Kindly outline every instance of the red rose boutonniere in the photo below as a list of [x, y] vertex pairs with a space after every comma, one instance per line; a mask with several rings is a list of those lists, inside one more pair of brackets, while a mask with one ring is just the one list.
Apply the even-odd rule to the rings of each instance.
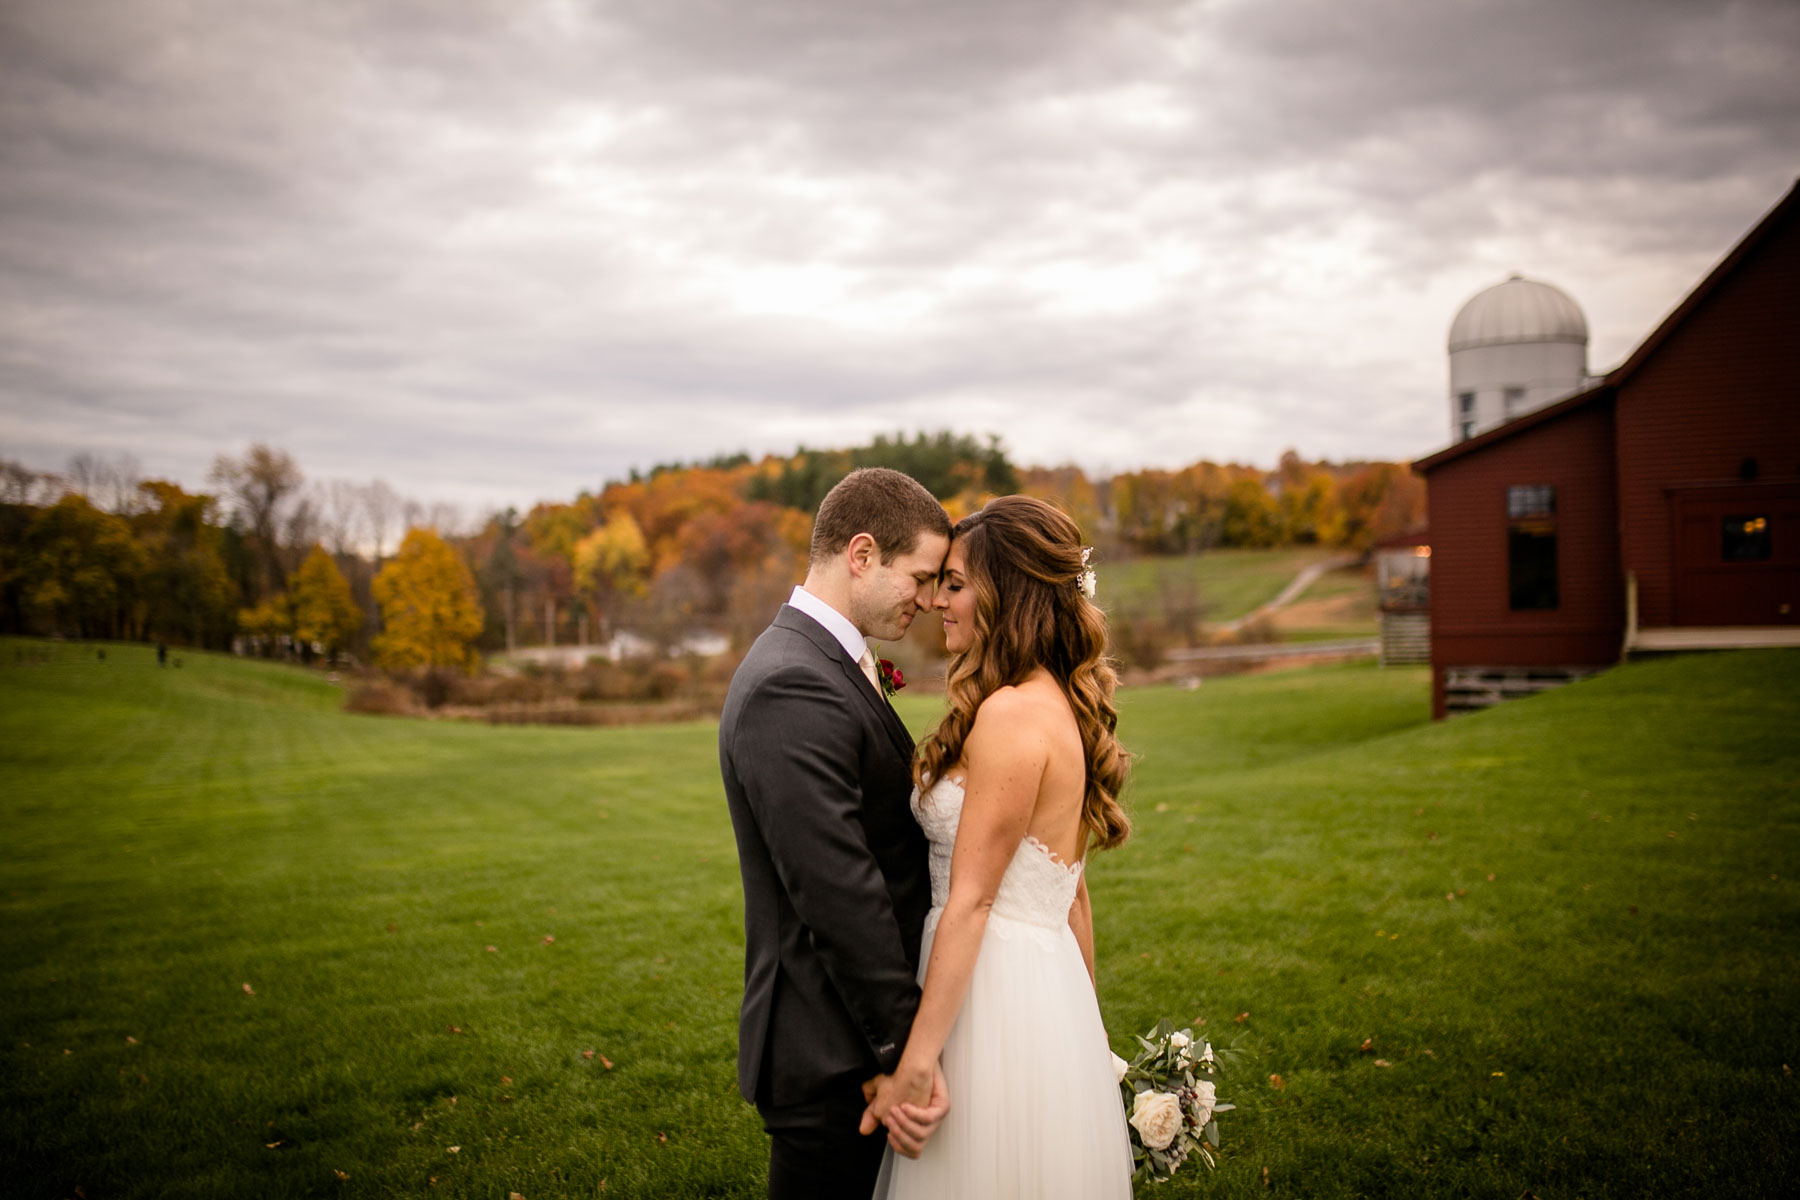
[[903, 673], [892, 661], [882, 658], [877, 661], [877, 672], [883, 694], [891, 700], [895, 693], [904, 688], [905, 682]]

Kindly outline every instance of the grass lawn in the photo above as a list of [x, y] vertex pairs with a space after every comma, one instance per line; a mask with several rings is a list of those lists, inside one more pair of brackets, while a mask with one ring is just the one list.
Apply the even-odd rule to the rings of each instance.
[[[709, 724], [602, 729], [492, 727], [343, 715], [334, 685], [294, 669], [195, 654], [163, 671], [145, 647], [57, 647], [0, 641], [0, 1025], [0, 1193], [8, 1197], [119, 1196], [761, 1196], [765, 1140], [732, 1082], [741, 947], [740, 894]], [[1777, 1196], [1800, 1167], [1794, 1065], [1800, 1065], [1800, 805], [1800, 653], [1764, 652], [1654, 660], [1488, 713], [1430, 725], [1424, 672], [1357, 665], [1212, 681], [1194, 693], [1152, 688], [1125, 695], [1120, 733], [1142, 758], [1131, 796], [1138, 835], [1092, 866], [1102, 1002], [1117, 1048], [1159, 1017], [1204, 1018], [1215, 1037], [1238, 1038], [1221, 1170], [1186, 1169], [1155, 1196], [1258, 1195], [1299, 1196]], [[936, 701], [901, 697], [915, 728], [930, 721]]]
[[1099, 563], [1099, 601], [1111, 611], [1116, 608], [1160, 610], [1161, 591], [1177, 581], [1192, 580], [1199, 597], [1205, 622], [1215, 624], [1241, 617], [1274, 598], [1304, 567], [1340, 552], [1330, 548], [1304, 547], [1273, 550], [1243, 549], [1215, 549], [1193, 556], [1149, 557]]

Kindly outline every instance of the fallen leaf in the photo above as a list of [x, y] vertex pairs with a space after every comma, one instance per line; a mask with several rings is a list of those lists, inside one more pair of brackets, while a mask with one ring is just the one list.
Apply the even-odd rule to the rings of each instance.
[[613, 1062], [604, 1055], [600, 1055], [599, 1059], [604, 1069], [609, 1070], [613, 1069], [614, 1066]]
[[128, 1035], [125, 1039], [126, 1043], [130, 1045], [134, 1045], [138, 1044], [138, 1040], [133, 1036]]
[[450, 1153], [455, 1154], [459, 1153], [461, 1148], [460, 1145], [452, 1145], [447, 1147], [447, 1151]]
[[489, 953], [497, 953], [497, 946], [489, 944], [484, 947], [485, 951]]
[[447, 1103], [452, 1106], [456, 1105], [458, 1101], [458, 1097], [455, 1095], [451, 1095], [447, 1097]]
[[1263, 1166], [1261, 1172], [1262, 1183], [1265, 1188], [1272, 1188], [1272, 1183], [1268, 1166]]
[[340, 1180], [347, 1180], [351, 1177], [347, 1173], [341, 1170], [334, 1169], [333, 1173], [336, 1178]]
[[555, 939], [553, 935], [545, 935], [542, 940], [542, 943], [547, 945], [554, 943]]
[[1374, 1060], [1374, 1066], [1381, 1068], [1387, 1068], [1393, 1065], [1387, 1060], [1378, 1058]]
[[502, 1103], [512, 1103], [513, 1097], [509, 1095], [502, 1095], [500, 1099]]
[[284, 1140], [278, 1140], [264, 1144], [266, 1149], [276, 1149], [285, 1144]]
[[522, 1194], [515, 1192], [509, 1192], [508, 1200], [525, 1200]]
[[435, 1186], [437, 1182], [437, 1177], [433, 1176], [428, 1177], [428, 1185]]
[[249, 982], [242, 983], [242, 990], [245, 995], [255, 995], [254, 990]]
[[1271, 1087], [1276, 1090], [1283, 1090], [1285, 1087], [1285, 1082], [1283, 1078], [1280, 1074], [1270, 1074], [1269, 1081]]
[[453, 1034], [461, 1034], [464, 1032], [462, 1028], [452, 1024], [447, 1026], [448, 1031]]
[[1505, 1074], [1504, 1071], [1494, 1071], [1490, 1074], [1492, 1078], [1503, 1078]]
[[511, 1077], [504, 1075], [501, 1076], [501, 1081], [503, 1085], [510, 1085], [513, 1081]]
[[1456, 898], [1456, 894], [1453, 890], [1452, 892], [1447, 892], [1445, 898], [1448, 901], [1454, 901]]
[[1490, 872], [1486, 877], [1488, 882], [1492, 882], [1496, 880], [1496, 875]]
[[424, 1121], [418, 1121], [412, 1124], [412, 1131], [418, 1131], [422, 1126]]
[[1372, 1051], [1372, 1036], [1364, 1039], [1359, 1048], [1359, 1052], [1367, 1053]]
[[1234, 1018], [1234, 1022], [1240, 1024], [1246, 1023], [1250, 1015], [1248, 1011], [1244, 1011], [1238, 1013]]
[[656, 1139], [659, 1144], [667, 1144], [668, 1140], [666, 1132], [660, 1131], [656, 1134]]
[[1438, 839], [1438, 835], [1434, 830], [1427, 835], [1428, 840], [1434, 841]]
[[581, 1052], [583, 1058], [590, 1060], [595, 1057], [596, 1051], [589, 1049], [585, 1049]]

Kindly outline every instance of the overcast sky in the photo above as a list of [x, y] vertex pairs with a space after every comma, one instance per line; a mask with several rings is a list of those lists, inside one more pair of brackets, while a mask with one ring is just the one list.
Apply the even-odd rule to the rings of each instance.
[[1800, 4], [1792, 0], [345, 0], [0, 0], [0, 456], [57, 469], [76, 451], [135, 455], [147, 474], [201, 485], [212, 457], [263, 440], [290, 451], [312, 480], [384, 478], [405, 493], [481, 508], [563, 498], [657, 461], [854, 444], [885, 430], [994, 432], [1020, 463], [1076, 462], [1096, 473], [1213, 459], [1419, 457], [1449, 440], [1445, 332], [1460, 303], [1515, 270], [1562, 286], [1588, 314], [1592, 370], [1616, 366], [1800, 173]]

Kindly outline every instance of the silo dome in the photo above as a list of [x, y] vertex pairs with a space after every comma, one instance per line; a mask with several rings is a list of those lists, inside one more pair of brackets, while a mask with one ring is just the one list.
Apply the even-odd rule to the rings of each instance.
[[1457, 314], [1449, 330], [1448, 347], [1450, 352], [1479, 346], [1539, 342], [1588, 342], [1588, 328], [1584, 315], [1575, 301], [1558, 287], [1514, 274], [1504, 282], [1486, 289], [1467, 302]]
[[1586, 364], [1588, 325], [1578, 304], [1559, 287], [1515, 275], [1474, 295], [1455, 315], [1448, 336], [1452, 436], [1457, 440], [1472, 437], [1589, 386]]

